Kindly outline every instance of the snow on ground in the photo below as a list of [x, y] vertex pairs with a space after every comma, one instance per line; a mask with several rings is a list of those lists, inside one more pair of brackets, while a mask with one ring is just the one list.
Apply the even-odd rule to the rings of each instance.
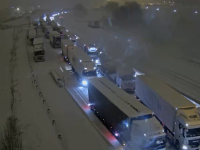
[[0, 31], [3, 35], [0, 43], [2, 47], [0, 53], [1, 61], [1, 65], [0, 65], [2, 73], [0, 78], [1, 82], [0, 86], [1, 90], [0, 97], [1, 95], [0, 107], [1, 119], [0, 126], [0, 130], [3, 131], [2, 124], [3, 122], [9, 114], [7, 113], [10, 108], [10, 84], [11, 80], [9, 70], [10, 72], [10, 63], [9, 65], [10, 57], [10, 51], [13, 47], [16, 51], [16, 56], [13, 63], [14, 67], [13, 77], [14, 75], [15, 99], [14, 109], [15, 114], [19, 120], [19, 124], [23, 133], [22, 136], [23, 140], [23, 145], [24, 149], [39, 149], [37, 150], [44, 149], [63, 149], [59, 139], [57, 138], [57, 134], [53, 126], [51, 121], [48, 116], [46, 110], [43, 106], [42, 101], [38, 94], [38, 92], [35, 88], [32, 83], [32, 79], [28, 60], [26, 50], [26, 40], [25, 35], [27, 27], [21, 25], [21, 27], [17, 27], [18, 25], [26, 23], [18, 20], [12, 23], [17, 26], [13, 28], [2, 31]]
[[0, 66], [1, 70], [0, 79], [0, 99], [1, 97], [0, 104], [0, 128], [2, 131], [2, 128], [4, 124], [6, 119], [10, 114], [10, 105], [11, 101], [10, 88], [10, 72], [9, 68], [10, 54], [10, 49], [12, 48], [13, 40], [12, 38], [13, 28], [9, 28], [11, 29], [1, 30], [0, 29], [0, 34], [2, 35], [0, 38], [0, 48], [1, 46], [0, 55]]
[[[61, 77], [63, 77], [68, 86], [75, 86], [76, 82], [74, 83], [74, 78], [69, 76], [71, 67], [63, 61], [63, 56], [61, 56], [61, 49], [53, 49], [50, 44], [49, 40], [45, 39], [45, 43], [44, 48], [46, 52], [46, 58], [45, 62], [38, 63], [34, 63], [32, 58], [31, 60], [38, 83], [43, 94], [45, 98], [55, 117], [57, 123], [64, 138], [64, 140], [69, 150], [82, 149], [93, 150], [94, 148], [98, 150], [107, 149], [112, 149], [112, 147], [99, 133], [92, 123], [77, 104], [75, 100], [71, 97], [67, 90], [63, 88], [59, 88], [49, 73], [51, 69], [55, 69]], [[33, 56], [33, 51], [31, 47], [29, 47], [29, 56]], [[100, 126], [105, 128], [99, 121]], [[79, 102], [84, 101], [79, 98]], [[74, 95], [78, 94], [75, 91]]]

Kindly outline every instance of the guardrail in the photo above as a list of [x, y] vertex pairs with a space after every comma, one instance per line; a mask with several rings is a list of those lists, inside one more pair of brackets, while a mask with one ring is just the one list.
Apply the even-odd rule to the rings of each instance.
[[58, 124], [57, 123], [56, 118], [55, 118], [51, 109], [49, 105], [48, 104], [47, 100], [42, 92], [42, 91], [39, 86], [38, 82], [34, 73], [33, 66], [30, 60], [30, 57], [28, 52], [28, 48], [26, 45], [26, 49], [28, 60], [29, 66], [31, 71], [32, 83], [34, 87], [37, 91], [41, 101], [41, 103], [45, 108], [47, 115], [48, 113], [49, 118], [51, 121], [51, 122], [55, 129], [57, 134], [57, 138], [61, 141], [63, 146], [65, 150], [69, 150], [68, 146], [67, 146], [63, 135], [62, 134]]

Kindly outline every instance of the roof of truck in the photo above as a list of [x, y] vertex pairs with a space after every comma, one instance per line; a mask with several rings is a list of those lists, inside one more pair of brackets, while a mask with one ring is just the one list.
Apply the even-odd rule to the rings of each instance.
[[[195, 105], [175, 90], [160, 80], [151, 76], [143, 75], [141, 75], [136, 77], [137, 78], [141, 80], [146, 84], [151, 87], [152, 91], [153, 90], [161, 97], [166, 101], [172, 106], [176, 109], [176, 108], [180, 108], [195, 107]], [[136, 80], [137, 83], [137, 79]]]
[[56, 31], [50, 31], [50, 34], [56, 35], [60, 36], [60, 33]]
[[100, 78], [93, 78], [89, 79], [90, 84], [92, 84], [96, 88], [105, 96], [109, 99], [111, 103], [112, 103], [117, 107], [129, 117], [131, 118], [144, 115], [150, 114], [154, 113], [146, 107], [137, 100], [135, 98], [124, 91], [116, 86], [116, 85], [104, 77]]
[[34, 45], [39, 44], [43, 44], [43, 38], [34, 38], [33, 46]]
[[79, 47], [75, 47], [71, 52], [75, 55], [73, 56], [77, 56], [75, 57], [83, 62], [86, 61], [91, 61], [91, 59], [83, 50], [78, 48]]
[[118, 74], [121, 76], [126, 75], [132, 75], [133, 76], [135, 72], [134, 71], [131, 67], [117, 67], [117, 69], [116, 69]]
[[61, 39], [61, 44], [68, 45], [74, 45], [74, 44], [71, 40], [67, 39]]
[[48, 25], [46, 25], [45, 28], [54, 28], [52, 26]]
[[93, 70], [95, 66], [95, 63], [90, 61], [91, 62], [87, 61], [89, 62], [82, 62], [84, 68], [87, 68], [89, 70]]

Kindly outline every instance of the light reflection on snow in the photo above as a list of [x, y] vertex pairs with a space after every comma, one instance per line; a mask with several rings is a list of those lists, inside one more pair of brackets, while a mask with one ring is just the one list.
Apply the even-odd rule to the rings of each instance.
[[71, 66], [66, 66], [64, 67], [66, 71], [67, 71], [71, 70]]

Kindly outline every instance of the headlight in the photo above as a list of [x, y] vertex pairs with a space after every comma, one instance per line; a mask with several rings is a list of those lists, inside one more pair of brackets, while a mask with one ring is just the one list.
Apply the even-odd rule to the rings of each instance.
[[95, 60], [95, 63], [98, 63], [98, 60]]
[[88, 82], [85, 80], [83, 80], [82, 83], [84, 86], [87, 86]]
[[185, 150], [187, 150], [189, 148], [185, 145], [183, 145], [182, 149]]

